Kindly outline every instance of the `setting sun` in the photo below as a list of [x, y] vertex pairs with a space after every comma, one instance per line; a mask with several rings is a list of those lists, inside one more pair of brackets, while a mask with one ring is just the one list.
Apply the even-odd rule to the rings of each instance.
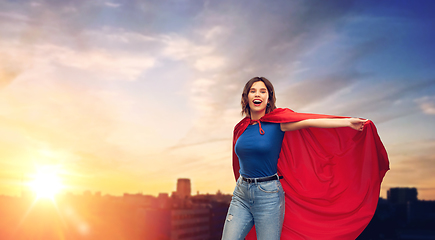
[[51, 168], [47, 168], [43, 169], [39, 169], [34, 179], [30, 184], [31, 189], [36, 193], [38, 199], [39, 198], [50, 198], [52, 199], [62, 188], [62, 183], [55, 170]]

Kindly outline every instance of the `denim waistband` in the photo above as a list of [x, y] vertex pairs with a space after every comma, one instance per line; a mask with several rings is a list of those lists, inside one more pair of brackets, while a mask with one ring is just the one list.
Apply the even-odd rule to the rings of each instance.
[[274, 174], [274, 175], [266, 177], [254, 178], [246, 178], [241, 175], [239, 176], [243, 179], [242, 180], [248, 183], [267, 182], [266, 181], [278, 180], [283, 178], [282, 176], [278, 176], [278, 174]]

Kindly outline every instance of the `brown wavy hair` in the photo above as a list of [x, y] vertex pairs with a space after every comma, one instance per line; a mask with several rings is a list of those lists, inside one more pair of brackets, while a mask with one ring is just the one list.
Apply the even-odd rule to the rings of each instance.
[[271, 82], [267, 79], [264, 77], [254, 77], [247, 82], [243, 90], [242, 95], [241, 101], [242, 111], [241, 110], [242, 115], [250, 116], [250, 110], [248, 98], [248, 94], [252, 86], [255, 82], [262, 81], [265, 85], [268, 91], [269, 96], [268, 100], [268, 104], [266, 108], [266, 114], [276, 109], [275, 105], [276, 99], [273, 86]]

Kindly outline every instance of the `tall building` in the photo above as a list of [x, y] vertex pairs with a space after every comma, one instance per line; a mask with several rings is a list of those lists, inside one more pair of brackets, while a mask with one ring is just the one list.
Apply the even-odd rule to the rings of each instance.
[[390, 188], [387, 192], [387, 200], [391, 203], [401, 204], [405, 204], [409, 202], [415, 202], [418, 200], [417, 197], [418, 193], [416, 188]]
[[179, 198], [183, 199], [187, 198], [191, 196], [191, 184], [190, 179], [185, 178], [181, 178], [177, 180], [177, 189], [176, 194]]

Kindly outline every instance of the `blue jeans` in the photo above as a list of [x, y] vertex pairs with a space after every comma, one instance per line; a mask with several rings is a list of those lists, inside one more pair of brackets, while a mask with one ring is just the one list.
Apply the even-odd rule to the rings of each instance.
[[254, 224], [258, 240], [279, 240], [280, 238], [284, 217], [285, 201], [284, 192], [279, 180], [272, 180], [264, 182], [255, 182], [249, 183], [245, 181], [240, 177], [237, 181], [237, 183], [227, 215], [222, 236], [222, 240], [243, 240]]

